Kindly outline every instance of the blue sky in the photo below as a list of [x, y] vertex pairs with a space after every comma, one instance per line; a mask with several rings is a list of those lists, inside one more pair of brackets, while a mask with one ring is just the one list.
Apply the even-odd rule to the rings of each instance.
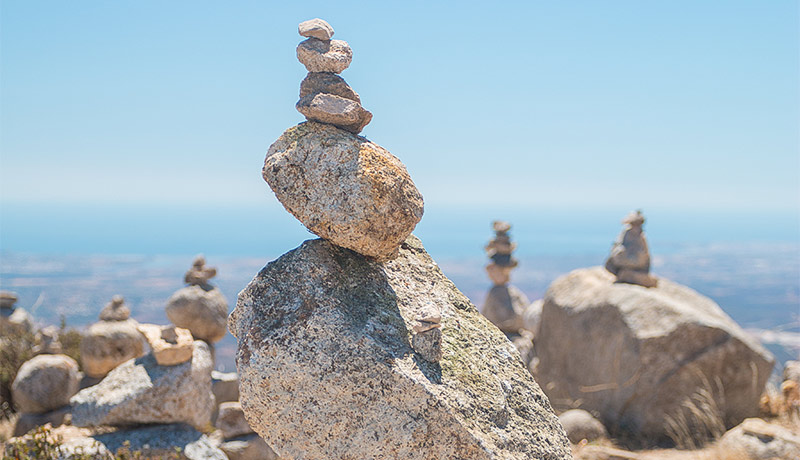
[[145, 205], [154, 204], [262, 205], [267, 213], [281, 210], [259, 173], [266, 150], [283, 130], [303, 120], [294, 108], [305, 69], [296, 59], [297, 22], [314, 17], [326, 18], [355, 51], [352, 65], [342, 73], [375, 116], [363, 134], [402, 158], [425, 197], [428, 209], [496, 205], [577, 209], [596, 207], [693, 210], [764, 211], [797, 214], [800, 206], [798, 137], [798, 5], [797, 1], [543, 2], [305, 2], [7, 1], [2, 1], [0, 73], [0, 198], [4, 204], [36, 203]]

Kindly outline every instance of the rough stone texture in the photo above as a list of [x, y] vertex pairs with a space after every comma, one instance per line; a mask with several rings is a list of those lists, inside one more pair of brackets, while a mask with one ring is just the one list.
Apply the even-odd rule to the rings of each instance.
[[12, 309], [4, 308], [0, 310], [0, 336], [5, 335], [10, 335], [13, 333], [31, 332], [33, 329], [33, 320], [30, 314], [25, 310], [21, 308]]
[[737, 451], [744, 452], [748, 459], [755, 460], [790, 459], [800, 459], [800, 435], [778, 425], [769, 423], [761, 419], [751, 418], [745, 420], [739, 425], [727, 432], [720, 440], [720, 445], [731, 451]]
[[310, 38], [300, 43], [297, 48], [297, 58], [306, 68], [310, 72], [325, 72], [340, 73], [348, 67], [352, 60], [352, 51], [347, 42], [340, 40], [332, 40], [328, 41], [315, 38]]
[[120, 430], [109, 433], [93, 435], [92, 439], [100, 443], [102, 448], [114, 453], [123, 447], [125, 442], [130, 442], [130, 451], [141, 451], [144, 458], [163, 458], [168, 455], [176, 453], [176, 448], [180, 448], [180, 459], [193, 460], [227, 460], [228, 458], [219, 448], [215, 446], [207, 436], [191, 427], [183, 424], [171, 424], [167, 425], [146, 426]]
[[532, 372], [536, 364], [536, 360], [533, 337], [533, 333], [521, 328], [517, 334], [505, 334], [518, 351], [524, 365]]
[[179, 364], [191, 360], [193, 353], [193, 344], [194, 340], [191, 332], [187, 329], [179, 328], [175, 326], [162, 326], [151, 324], [141, 324], [138, 329], [146, 338], [150, 346], [153, 355], [159, 365], [168, 366]]
[[36, 356], [22, 364], [12, 384], [12, 399], [18, 412], [25, 413], [44, 413], [68, 404], [70, 397], [77, 392], [80, 379], [78, 365], [75, 360], [65, 355], [58, 355], [44, 354]]
[[246, 420], [240, 403], [238, 401], [234, 402], [226, 402], [219, 405], [219, 413], [216, 422], [216, 427], [222, 431], [224, 438], [231, 438], [252, 433], [253, 429], [248, 424]]
[[40, 414], [26, 413], [20, 414], [16, 421], [14, 428], [13, 436], [22, 436], [32, 430], [49, 423], [53, 427], [58, 427], [71, 419], [69, 406], [64, 406], [54, 410]]
[[38, 331], [35, 336], [37, 344], [34, 347], [34, 353], [39, 354], [62, 354], [63, 348], [59, 338], [59, 328], [52, 325], [43, 328]]
[[82, 367], [83, 371], [90, 377], [101, 378], [120, 364], [129, 360], [143, 355], [146, 341], [144, 337], [138, 330], [138, 322], [129, 319], [124, 321], [101, 321], [91, 325], [80, 346]]
[[360, 97], [346, 82], [343, 78], [338, 75], [327, 72], [310, 72], [301, 83], [299, 95], [301, 99], [307, 96], [323, 93], [335, 95], [356, 102], [361, 103]]
[[784, 366], [783, 377], [784, 380], [791, 380], [799, 384], [800, 384], [800, 361], [787, 361]]
[[167, 302], [166, 309], [167, 316], [172, 323], [179, 327], [190, 330], [194, 338], [214, 343], [222, 339], [226, 332], [226, 324], [228, 312], [228, 305], [227, 301], [219, 289], [209, 286], [192, 285], [181, 289], [174, 293]]
[[130, 309], [125, 305], [123, 296], [118, 295], [113, 297], [111, 301], [101, 310], [99, 317], [100, 321], [123, 321], [129, 319], [130, 315]]
[[227, 455], [229, 460], [279, 460], [280, 458], [256, 433], [247, 435], [228, 440], [220, 444], [220, 449]]
[[209, 426], [214, 403], [211, 387], [212, 360], [207, 344], [196, 340], [192, 361], [172, 366], [159, 366], [152, 354], [125, 363], [114, 369], [98, 384], [81, 391], [70, 400], [73, 407], [73, 424], [77, 426], [92, 426], [107, 425], [118, 426], [142, 423], [167, 423], [186, 422], [199, 429], [204, 429]]
[[318, 93], [303, 97], [296, 103], [296, 109], [309, 120], [333, 125], [357, 135], [372, 119], [372, 114], [363, 108], [360, 103], [338, 96], [330, 94]]
[[631, 431], [653, 438], [665, 435], [666, 417], [677, 417], [687, 409], [683, 405], [693, 400], [699, 390], [706, 389], [711, 392], [727, 426], [732, 426], [758, 411], [759, 399], [773, 365], [773, 358], [760, 344], [748, 335], [711, 300], [686, 287], [661, 279], [655, 288], [616, 283], [613, 275], [601, 267], [576, 270], [555, 280], [546, 293], [540, 325], [536, 337], [536, 351], [539, 359], [537, 379], [556, 407], [568, 408], [578, 400], [582, 407], [599, 415], [606, 427]]
[[576, 444], [585, 439], [590, 442], [598, 439], [607, 437], [607, 432], [603, 424], [588, 412], [580, 409], [571, 409], [559, 415], [561, 423], [566, 432], [571, 443]]
[[541, 317], [543, 305], [543, 299], [538, 299], [530, 304], [525, 310], [522, 316], [523, 318], [523, 327], [527, 330], [533, 332], [538, 331], [539, 324]]
[[509, 285], [495, 285], [490, 290], [485, 300], [481, 313], [502, 331], [508, 333], [515, 333], [524, 328], [523, 314], [526, 308], [530, 303], [526, 296], [520, 290], [513, 286]]
[[316, 38], [322, 40], [330, 40], [334, 34], [334, 30], [330, 24], [323, 20], [318, 18], [308, 20], [300, 23], [298, 27], [298, 33], [302, 36]]
[[390, 259], [396, 256], [398, 247], [411, 233], [423, 215], [423, 199], [401, 161], [383, 148], [363, 138], [326, 124], [307, 122], [287, 130], [269, 149], [263, 170], [263, 176], [285, 208], [314, 233], [338, 245], [380, 260]]
[[[266, 266], [240, 294], [237, 306], [229, 320], [229, 327], [238, 340], [237, 360], [242, 406], [249, 423], [281, 456], [296, 459], [561, 459], [570, 458], [569, 443], [548, 401], [521, 362], [518, 353], [504, 335], [491, 325], [442, 273], [416, 237], [404, 241], [398, 258], [383, 264], [322, 240], [309, 241]], [[412, 330], [423, 310], [432, 303], [440, 310], [443, 357], [437, 364], [424, 361], [410, 346]]]
[[239, 401], [239, 392], [238, 388], [239, 382], [238, 376], [235, 372], [227, 373], [212, 371], [212, 391], [218, 404], [231, 401]]

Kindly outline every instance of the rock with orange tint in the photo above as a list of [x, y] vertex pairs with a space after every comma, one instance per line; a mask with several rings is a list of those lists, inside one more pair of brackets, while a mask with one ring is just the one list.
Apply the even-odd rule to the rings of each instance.
[[397, 256], [399, 246], [411, 233], [423, 216], [423, 199], [402, 162], [382, 147], [364, 138], [330, 125], [307, 121], [287, 130], [269, 149], [262, 172], [264, 178], [284, 207], [312, 232], [334, 244], [382, 261], [392, 259]]

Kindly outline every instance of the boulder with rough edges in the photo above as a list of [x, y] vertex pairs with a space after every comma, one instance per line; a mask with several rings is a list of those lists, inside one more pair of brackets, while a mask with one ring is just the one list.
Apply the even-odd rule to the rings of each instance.
[[212, 344], [222, 339], [226, 332], [226, 323], [228, 312], [228, 304], [226, 299], [218, 288], [208, 285], [190, 285], [177, 291], [169, 298], [165, 309], [168, 319], [175, 325], [190, 331], [195, 339], [203, 340]]
[[138, 329], [138, 322], [132, 319], [117, 321], [100, 321], [91, 325], [80, 344], [82, 369], [89, 377], [102, 378], [110, 371], [122, 363], [134, 358], [141, 357], [144, 353], [146, 340]]
[[[229, 329], [238, 338], [237, 365], [240, 377], [241, 404], [250, 426], [281, 456], [300, 459], [535, 459], [550, 460], [571, 458], [568, 440], [548, 401], [521, 362], [518, 352], [502, 333], [492, 326], [440, 270], [417, 238], [409, 237], [402, 245], [397, 258], [383, 264], [323, 240], [311, 240], [267, 265], [239, 295], [237, 306], [229, 319]], [[431, 364], [411, 348], [413, 329], [427, 307], [434, 304], [441, 315], [442, 358]]]
[[536, 350], [539, 360], [536, 377], [556, 407], [570, 408], [576, 401], [583, 408], [599, 415], [606, 427], [625, 430], [653, 438], [665, 437], [667, 418], [693, 417], [688, 404], [703, 405], [698, 399], [703, 390], [712, 395], [706, 403], [715, 407], [725, 424], [729, 427], [758, 412], [759, 399], [774, 363], [771, 354], [747, 334], [710, 299], [684, 286], [662, 279], [656, 287], [616, 283], [614, 275], [600, 267], [576, 270], [553, 281], [546, 294], [536, 339]]
[[315, 38], [309, 38], [299, 44], [297, 48], [297, 58], [306, 68], [310, 72], [323, 72], [340, 73], [350, 65], [353, 53], [347, 42], [340, 40], [322, 40]]
[[34, 357], [21, 365], [13, 382], [11, 388], [13, 402], [18, 412], [39, 414], [59, 408], [69, 403], [70, 398], [77, 392], [80, 380], [79, 369], [77, 362], [68, 356], [59, 354], [42, 354]]

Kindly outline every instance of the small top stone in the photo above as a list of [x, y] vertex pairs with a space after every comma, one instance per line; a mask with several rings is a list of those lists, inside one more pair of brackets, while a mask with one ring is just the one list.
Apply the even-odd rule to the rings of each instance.
[[493, 228], [496, 234], [494, 239], [491, 240], [485, 248], [489, 256], [496, 265], [503, 267], [515, 267], [517, 264], [517, 260], [511, 256], [516, 247], [516, 243], [511, 242], [509, 233], [511, 226], [508, 222], [500, 221], [493, 221]]
[[13, 309], [14, 305], [18, 299], [16, 293], [8, 291], [0, 291], [0, 308], [5, 309]]
[[115, 295], [112, 299], [101, 311], [99, 317], [100, 321], [123, 321], [129, 319], [130, 315], [130, 310], [125, 304], [124, 298], [119, 295]]
[[617, 277], [618, 282], [641, 285], [647, 287], [652, 287], [656, 285], [657, 279], [649, 274], [651, 260], [647, 241], [642, 227], [645, 219], [640, 210], [638, 210], [627, 215], [622, 221], [625, 226], [615, 242], [606, 263], [606, 269]]
[[216, 268], [206, 267], [205, 266], [206, 261], [203, 255], [198, 255], [193, 262], [193, 266], [185, 273], [185, 280], [186, 284], [193, 285], [204, 286], [208, 284], [208, 281], [216, 275]]
[[301, 36], [323, 40], [330, 40], [334, 34], [334, 29], [325, 21], [316, 17], [315, 19], [308, 20], [300, 23], [298, 27], [298, 31]]

